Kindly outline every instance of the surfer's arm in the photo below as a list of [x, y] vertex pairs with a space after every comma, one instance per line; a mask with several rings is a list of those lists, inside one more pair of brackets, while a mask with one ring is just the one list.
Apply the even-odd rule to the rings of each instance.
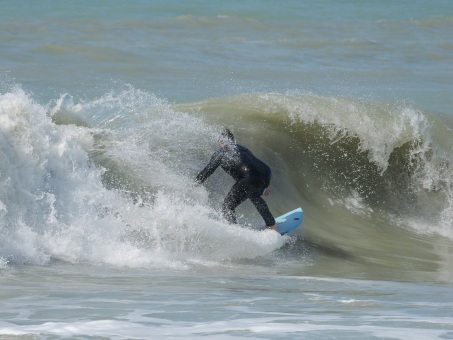
[[223, 149], [220, 149], [214, 153], [206, 167], [200, 172], [198, 174], [196, 177], [196, 182], [200, 184], [204, 182], [217, 168], [221, 163], [222, 158], [224, 153]]

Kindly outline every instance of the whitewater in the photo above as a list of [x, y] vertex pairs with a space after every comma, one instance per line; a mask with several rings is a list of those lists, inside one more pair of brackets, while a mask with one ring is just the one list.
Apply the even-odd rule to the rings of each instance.
[[[419, 1], [369, 5], [352, 1], [315, 4], [293, 1], [278, 6], [271, 2], [234, 2], [223, 5], [199, 1], [189, 4], [175, 2], [91, 3], [28, 2], [26, 12], [7, 0], [0, 15], [0, 251], [0, 339], [162, 339], [166, 338], [341, 339], [414, 339], [449, 338], [453, 337], [453, 191], [452, 46], [449, 37], [453, 23], [453, 6], [447, 1]], [[219, 169], [203, 186], [194, 186], [194, 178], [213, 154], [220, 130], [228, 126], [239, 141], [272, 168], [272, 195], [266, 200], [275, 217], [301, 206], [306, 214], [303, 226], [291, 235], [281, 236], [271, 230], [257, 231], [264, 222], [249, 201], [237, 208], [239, 225], [229, 225], [220, 215], [222, 201], [233, 180]]]

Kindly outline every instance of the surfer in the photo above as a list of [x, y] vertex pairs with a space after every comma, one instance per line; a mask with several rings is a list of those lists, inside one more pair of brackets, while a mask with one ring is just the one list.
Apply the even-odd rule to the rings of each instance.
[[221, 133], [217, 141], [220, 147], [212, 156], [206, 167], [197, 175], [196, 180], [199, 184], [203, 183], [219, 166], [236, 181], [225, 198], [222, 207], [222, 212], [225, 219], [229, 222], [235, 224], [237, 223], [235, 209], [248, 198], [252, 202], [264, 220], [267, 228], [276, 230], [275, 224], [275, 220], [262, 196], [267, 196], [271, 193], [268, 188], [271, 178], [271, 170], [269, 166], [254, 156], [250, 150], [243, 146], [236, 143], [234, 136], [229, 129], [224, 129]]

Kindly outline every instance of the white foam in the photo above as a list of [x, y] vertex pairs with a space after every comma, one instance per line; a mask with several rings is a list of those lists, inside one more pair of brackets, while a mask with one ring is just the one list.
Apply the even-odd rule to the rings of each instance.
[[[24, 91], [18, 89], [0, 96], [0, 140], [2, 147], [0, 154], [0, 222], [4, 236], [0, 241], [0, 258], [5, 262], [47, 264], [53, 257], [72, 262], [84, 261], [122, 266], [185, 269], [190, 261], [204, 262], [228, 260], [234, 258], [252, 258], [269, 253], [283, 245], [286, 239], [273, 232], [259, 232], [225, 224], [209, 206], [207, 191], [202, 188], [187, 190], [192, 183], [180, 169], [173, 167], [174, 162], [166, 156], [163, 144], [168, 148], [177, 147], [182, 137], [185, 143], [200, 136], [188, 136], [198, 130], [210, 136], [210, 130], [204, 128], [198, 119], [185, 115], [174, 124], [171, 109], [153, 97], [135, 91], [123, 93], [117, 98], [109, 95], [93, 102], [79, 106], [60, 100], [50, 112], [56, 116], [64, 105], [66, 110], [76, 109], [83, 119], [96, 126], [56, 125], [46, 113], [46, 109], [33, 101]], [[119, 190], [106, 190], [102, 180], [103, 168], [94, 166], [87, 153], [94, 147], [93, 134], [106, 134], [102, 156], [118, 164], [119, 170], [154, 191], [152, 203], [139, 200], [134, 203], [126, 191]], [[143, 107], [135, 106], [139, 116], [115, 112], [138, 101], [137, 95], [144, 101]], [[147, 120], [145, 107], [154, 103], [159, 114]], [[98, 117], [92, 108], [112, 111]], [[160, 131], [147, 138], [140, 138], [146, 131]], [[183, 154], [190, 159], [194, 154], [179, 153], [170, 157], [179, 157]], [[112, 103], [120, 103], [112, 108]]]
[[[416, 323], [421, 320], [409, 317], [375, 317], [371, 318], [367, 317], [359, 318], [360, 325], [354, 322], [350, 325], [338, 324], [341, 320], [330, 314], [326, 316], [313, 317], [290, 315], [246, 318], [221, 321], [204, 322], [172, 321], [148, 317], [146, 322], [134, 322], [127, 320], [107, 320], [60, 322], [48, 322], [38, 325], [29, 325], [19, 326], [3, 322], [0, 323], [0, 334], [17, 336], [30, 334], [37, 335], [53, 335], [65, 337], [88, 336], [108, 337], [116, 339], [149, 339], [151, 333], [153, 339], [173, 337], [183, 337], [187, 339], [197, 339], [201, 337], [214, 337], [218, 339], [235, 339], [243, 337], [249, 339], [259, 339], [265, 336], [279, 336], [286, 335], [295, 337], [309, 335], [322, 337], [333, 332], [347, 334], [352, 337], [359, 336], [388, 337], [396, 339], [422, 339], [442, 337], [448, 333], [445, 329], [402, 327], [393, 323]], [[441, 318], [434, 323], [444, 325], [448, 320]], [[387, 325], [376, 325], [376, 320], [390, 323]]]

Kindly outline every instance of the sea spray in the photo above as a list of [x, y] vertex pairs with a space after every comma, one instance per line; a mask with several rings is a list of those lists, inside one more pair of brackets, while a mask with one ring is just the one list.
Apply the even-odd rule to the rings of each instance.
[[[227, 225], [216, 210], [210, 206], [206, 190], [202, 188], [189, 189], [193, 183], [188, 175], [185, 164], [174, 163], [184, 157], [190, 160], [195, 155], [182, 149], [190, 141], [194, 151], [201, 135], [195, 133], [204, 129], [209, 137], [213, 130], [202, 126], [199, 118], [173, 112], [170, 108], [162, 109], [161, 102], [147, 111], [138, 103], [136, 109], [139, 113], [124, 112], [124, 100], [113, 100], [110, 94], [93, 102], [76, 104], [66, 95], [49, 109], [36, 103], [28, 93], [18, 89], [0, 96], [1, 114], [2, 167], [1, 212], [2, 244], [0, 256], [5, 263], [47, 264], [53, 259], [72, 262], [106, 263], [120, 266], [170, 268], [185, 269], [187, 261], [224, 261], [236, 258], [252, 258], [270, 253], [284, 244], [286, 238]], [[121, 92], [119, 96], [127, 97], [126, 106], [138, 100], [135, 94]], [[82, 124], [73, 124], [74, 120], [65, 121], [59, 114], [69, 115], [73, 113]], [[155, 103], [155, 97], [141, 94], [147, 105]], [[166, 155], [174, 147], [181, 151], [176, 154]], [[174, 122], [174, 114], [179, 116], [178, 122]], [[197, 156], [205, 154], [198, 151]]]

